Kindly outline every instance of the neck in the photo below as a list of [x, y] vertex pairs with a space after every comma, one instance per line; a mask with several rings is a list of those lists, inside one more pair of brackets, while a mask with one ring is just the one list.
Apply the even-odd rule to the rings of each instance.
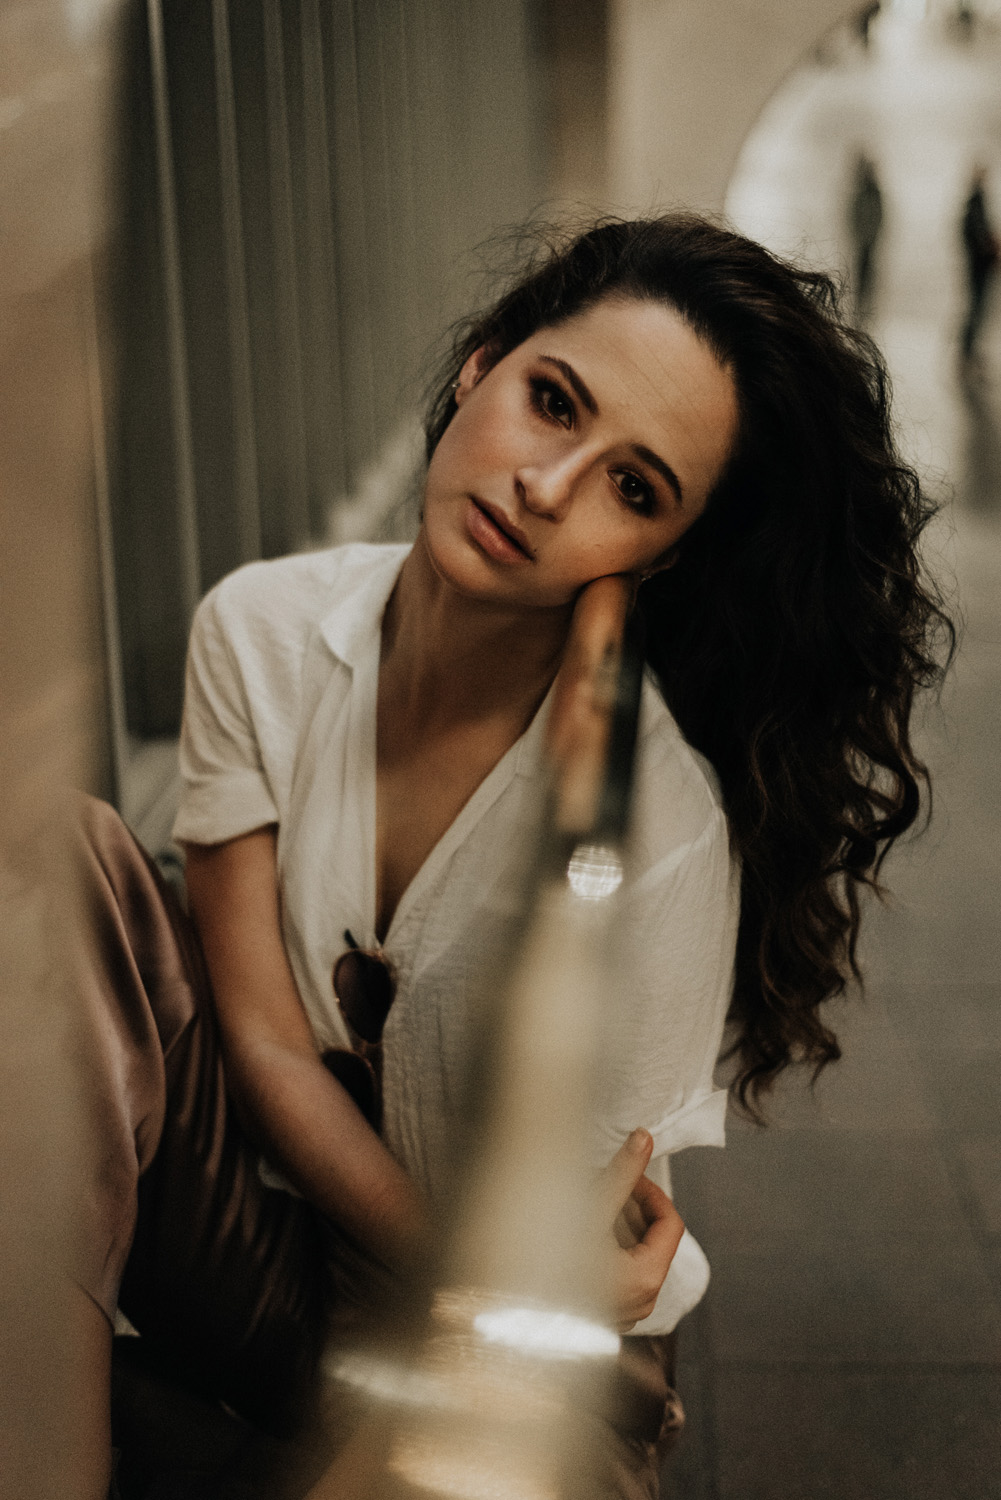
[[567, 636], [572, 608], [529, 609], [471, 599], [457, 592], [439, 576], [430, 560], [422, 530], [397, 582], [383, 618], [381, 685], [421, 723], [476, 717], [508, 710], [529, 719], [555, 677]]

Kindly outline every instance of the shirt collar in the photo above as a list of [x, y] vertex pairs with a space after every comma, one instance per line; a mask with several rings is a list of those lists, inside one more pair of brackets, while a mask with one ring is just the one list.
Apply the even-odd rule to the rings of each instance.
[[[336, 580], [337, 603], [320, 621], [320, 634], [336, 658], [353, 671], [357, 670], [378, 638], [383, 613], [411, 545], [350, 544], [344, 551], [348, 554]], [[511, 765], [513, 774], [529, 778], [536, 774], [544, 753], [545, 728], [554, 698], [554, 681], [528, 728], [515, 745]]]
[[358, 667], [378, 634], [384, 611], [405, 559], [411, 549], [411, 544], [397, 545], [354, 544], [344, 550], [348, 553], [336, 579], [337, 603], [320, 621], [320, 633], [333, 654], [350, 669]]

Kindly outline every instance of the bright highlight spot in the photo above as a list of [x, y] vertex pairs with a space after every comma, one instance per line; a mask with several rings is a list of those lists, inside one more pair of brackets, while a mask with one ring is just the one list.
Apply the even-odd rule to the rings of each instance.
[[611, 1330], [601, 1325], [568, 1313], [523, 1307], [494, 1308], [480, 1313], [474, 1319], [474, 1329], [487, 1342], [501, 1344], [523, 1353], [552, 1358], [613, 1357], [618, 1354], [621, 1344], [619, 1336]]
[[579, 898], [589, 901], [598, 901], [608, 898], [619, 888], [623, 879], [623, 869], [621, 861], [614, 850], [604, 846], [580, 845], [575, 850], [568, 864], [567, 875], [572, 889]]
[[459, 1399], [438, 1381], [431, 1379], [421, 1371], [401, 1365], [395, 1365], [359, 1354], [350, 1353], [338, 1356], [324, 1365], [327, 1374], [374, 1398], [392, 1404], [432, 1410], [458, 1410], [461, 1406]]

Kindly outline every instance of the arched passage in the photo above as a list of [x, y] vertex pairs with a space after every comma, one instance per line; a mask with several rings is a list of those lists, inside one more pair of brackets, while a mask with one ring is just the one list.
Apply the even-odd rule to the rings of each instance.
[[608, 198], [615, 209], [641, 211], [655, 204], [681, 203], [702, 211], [719, 211], [742, 142], [779, 81], [833, 26], [860, 11], [858, 0], [695, 0], [610, 0], [609, 22], [608, 151]]

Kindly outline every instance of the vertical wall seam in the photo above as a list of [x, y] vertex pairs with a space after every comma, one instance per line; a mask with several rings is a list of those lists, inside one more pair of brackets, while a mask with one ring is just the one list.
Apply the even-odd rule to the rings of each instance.
[[305, 545], [310, 536], [308, 448], [304, 403], [305, 387], [301, 344], [302, 336], [296, 256], [295, 223], [287, 94], [280, 0], [263, 0], [263, 23], [268, 180], [271, 215], [271, 253], [275, 277], [276, 318], [282, 366], [288, 375], [286, 435], [290, 468], [287, 495], [289, 525], [286, 540], [297, 546]]
[[153, 99], [160, 235], [163, 266], [163, 286], [166, 308], [168, 358], [182, 598], [185, 615], [189, 620], [201, 595], [201, 573], [189, 383], [174, 166], [169, 107], [169, 93], [161, 0], [147, 0], [147, 12]]
[[256, 443], [256, 431], [252, 377], [235, 100], [227, 0], [212, 0], [212, 27], [220, 175], [220, 198], [222, 215], [232, 402], [235, 495], [241, 559], [250, 561], [261, 555], [261, 532]]

